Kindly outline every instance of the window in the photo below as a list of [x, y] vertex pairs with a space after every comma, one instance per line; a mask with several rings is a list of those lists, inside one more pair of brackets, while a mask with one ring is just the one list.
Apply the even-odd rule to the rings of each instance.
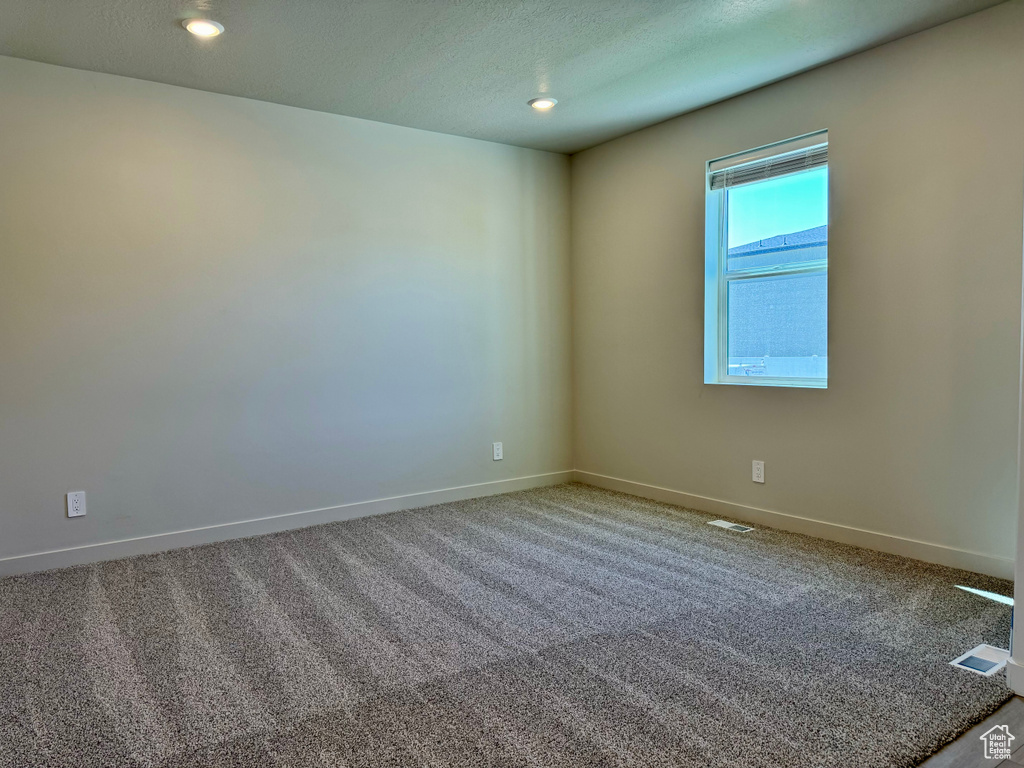
[[827, 387], [828, 149], [827, 131], [813, 134], [707, 163], [705, 293], [705, 383], [814, 387]]

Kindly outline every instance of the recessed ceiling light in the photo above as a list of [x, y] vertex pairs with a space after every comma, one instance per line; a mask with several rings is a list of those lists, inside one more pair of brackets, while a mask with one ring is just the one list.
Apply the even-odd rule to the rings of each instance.
[[534, 109], [540, 111], [546, 111], [552, 109], [557, 103], [556, 99], [548, 97], [539, 97], [531, 100], [527, 103]]
[[218, 22], [206, 19], [187, 19], [181, 23], [185, 29], [197, 37], [210, 38], [218, 36], [224, 32], [224, 27]]

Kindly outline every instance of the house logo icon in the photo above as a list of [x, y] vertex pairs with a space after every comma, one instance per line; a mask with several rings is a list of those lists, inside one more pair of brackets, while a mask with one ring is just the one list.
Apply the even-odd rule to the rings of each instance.
[[1010, 732], [1007, 725], [998, 725], [993, 727], [979, 737], [984, 743], [984, 755], [985, 759], [1002, 760], [1008, 760], [1013, 752], [1011, 743], [1015, 738]]

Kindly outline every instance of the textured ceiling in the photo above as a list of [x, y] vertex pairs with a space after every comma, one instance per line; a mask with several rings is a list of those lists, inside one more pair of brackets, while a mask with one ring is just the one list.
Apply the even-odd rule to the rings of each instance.
[[[0, 54], [540, 149], [572, 152], [837, 58], [997, 4], [999, 0], [506, 0], [9, 0], [0, 0]], [[181, 18], [210, 16], [226, 25], [226, 34], [214, 40], [197, 40], [180, 28]], [[547, 115], [528, 109], [525, 101], [542, 93], [559, 98], [559, 105]]]

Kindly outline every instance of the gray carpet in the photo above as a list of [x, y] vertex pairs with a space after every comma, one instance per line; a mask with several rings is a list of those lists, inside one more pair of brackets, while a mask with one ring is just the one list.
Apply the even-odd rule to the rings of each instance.
[[706, 525], [707, 515], [575, 484], [444, 505], [261, 537], [0, 581], [0, 766], [204, 766], [510, 766], [911, 767], [1008, 698], [1002, 674], [992, 679], [953, 669], [947, 661], [981, 641], [1006, 646], [1010, 609], [954, 589], [955, 583], [1009, 593], [1007, 582], [771, 530], [740, 534]]

